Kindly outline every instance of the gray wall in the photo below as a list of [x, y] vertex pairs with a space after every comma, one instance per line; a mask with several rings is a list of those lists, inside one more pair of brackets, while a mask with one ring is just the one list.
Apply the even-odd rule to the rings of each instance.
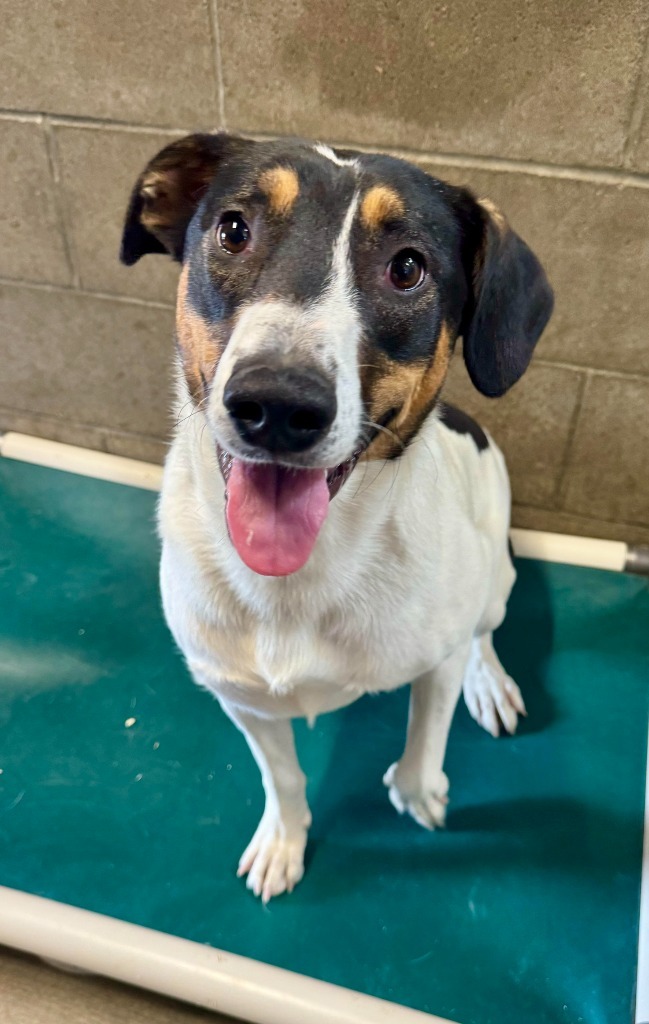
[[160, 459], [170, 424], [167, 411], [175, 268], [156, 256], [127, 271], [117, 263], [120, 226], [128, 191], [145, 160], [179, 132], [218, 126], [250, 133], [294, 133], [406, 154], [434, 173], [493, 197], [544, 261], [557, 293], [557, 311], [529, 374], [504, 399], [491, 403], [472, 392], [458, 358], [447, 393], [488, 424], [504, 447], [513, 477], [516, 524], [649, 542], [649, 5], [643, 0], [497, 0], [400, 0], [298, 0], [282, 5], [265, 0], [136, 0], [31, 0], [0, 0], [0, 22], [5, 42], [0, 80], [0, 177], [2, 184], [0, 267], [0, 426], [149, 459]]

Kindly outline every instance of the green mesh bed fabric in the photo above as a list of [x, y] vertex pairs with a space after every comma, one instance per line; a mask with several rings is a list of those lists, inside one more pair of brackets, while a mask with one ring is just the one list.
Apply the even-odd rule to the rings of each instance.
[[194, 687], [163, 623], [157, 587], [158, 546], [154, 530], [154, 494], [7, 460], [0, 464], [0, 883], [230, 951], [468, 1024], [622, 1024], [632, 1017], [636, 965], [648, 705], [649, 583], [623, 574], [522, 560], [506, 623], [496, 638], [501, 658], [523, 690], [530, 714], [516, 737], [495, 741], [474, 724], [462, 704], [455, 717], [446, 758], [452, 794], [446, 831], [430, 834], [393, 812], [381, 782], [383, 771], [402, 751], [408, 692], [367, 699], [296, 731], [314, 817], [305, 879], [294, 893], [262, 908], [233, 874], [262, 810], [261, 779], [244, 742], [210, 696]]

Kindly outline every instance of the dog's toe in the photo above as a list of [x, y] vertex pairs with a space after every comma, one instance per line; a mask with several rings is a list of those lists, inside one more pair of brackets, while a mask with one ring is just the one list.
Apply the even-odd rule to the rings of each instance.
[[526, 710], [520, 690], [516, 683], [509, 677], [484, 661], [479, 661], [467, 675], [464, 682], [464, 696], [470, 714], [485, 730], [495, 737], [500, 736], [502, 726], [511, 736], [516, 732], [519, 715], [526, 716]]
[[302, 878], [304, 871], [304, 853], [307, 835], [306, 828], [297, 827], [288, 831], [282, 823], [263, 819], [255, 835], [241, 858], [237, 873], [239, 877], [247, 875], [246, 885], [257, 897], [261, 896], [263, 903], [268, 903], [271, 898], [292, 890]]
[[271, 898], [286, 891], [291, 892], [303, 875], [303, 858], [301, 850], [289, 844], [282, 843], [275, 848], [266, 870], [261, 893], [263, 902], [267, 903]]
[[410, 802], [407, 809], [415, 821], [421, 826], [431, 831], [437, 828], [443, 828], [445, 825], [446, 809], [446, 804], [433, 794], [427, 794], [423, 799]]
[[420, 825], [429, 830], [444, 827], [448, 800], [448, 779], [444, 772], [440, 772], [433, 784], [425, 780], [408, 777], [407, 773], [401, 772], [399, 763], [395, 763], [389, 768], [384, 777], [384, 783], [388, 789], [389, 800], [400, 814], [407, 813]]

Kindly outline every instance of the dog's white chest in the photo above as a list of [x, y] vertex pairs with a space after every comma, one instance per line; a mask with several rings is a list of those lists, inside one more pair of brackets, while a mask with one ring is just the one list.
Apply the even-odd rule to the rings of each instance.
[[172, 450], [165, 475], [160, 517], [163, 547], [161, 576], [165, 615], [196, 679], [219, 695], [224, 687], [236, 690], [236, 699], [262, 711], [308, 717], [344, 705], [362, 693], [395, 688], [438, 665], [465, 635], [472, 634], [490, 601], [490, 594], [501, 590], [494, 576], [495, 548], [501, 548], [508, 494], [502, 461], [495, 449], [480, 456], [471, 440], [444, 433], [438, 441], [433, 433], [425, 447], [411, 446], [400, 473], [375, 470], [337, 498], [310, 561], [301, 572], [281, 580], [257, 576], [240, 563], [228, 540], [219, 477], [197, 467], [193, 480], [186, 472], [187, 452]]
[[413, 623], [407, 624], [404, 618], [393, 610], [391, 616], [377, 614], [372, 624], [363, 613], [355, 615], [351, 604], [344, 612], [324, 616], [321, 622], [285, 629], [263, 627], [258, 630], [255, 665], [251, 667], [254, 674], [260, 674], [275, 693], [288, 693], [298, 687], [310, 689], [345, 690], [355, 694], [398, 686], [422, 671], [436, 660], [444, 640], [438, 631], [420, 629]]
[[270, 616], [259, 617], [247, 610], [232, 609], [220, 598], [217, 615], [205, 616], [211, 603], [184, 564], [165, 546], [162, 565], [162, 586], [167, 619], [196, 679], [218, 695], [235, 686], [240, 703], [263, 708], [270, 700], [278, 713], [309, 718], [352, 702], [363, 693], [399, 687], [441, 661], [457, 641], [458, 623], [440, 601], [432, 598], [423, 569], [418, 580], [409, 565], [381, 563], [381, 579], [371, 578], [337, 604], [308, 615], [308, 596], [297, 593], [291, 603], [278, 603]]

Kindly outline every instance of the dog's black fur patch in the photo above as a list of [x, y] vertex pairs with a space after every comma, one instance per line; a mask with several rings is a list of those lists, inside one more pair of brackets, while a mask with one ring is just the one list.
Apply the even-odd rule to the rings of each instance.
[[439, 421], [449, 429], [459, 434], [470, 435], [479, 452], [483, 452], [489, 448], [489, 439], [479, 424], [463, 411], [451, 405], [440, 403], [439, 410]]

